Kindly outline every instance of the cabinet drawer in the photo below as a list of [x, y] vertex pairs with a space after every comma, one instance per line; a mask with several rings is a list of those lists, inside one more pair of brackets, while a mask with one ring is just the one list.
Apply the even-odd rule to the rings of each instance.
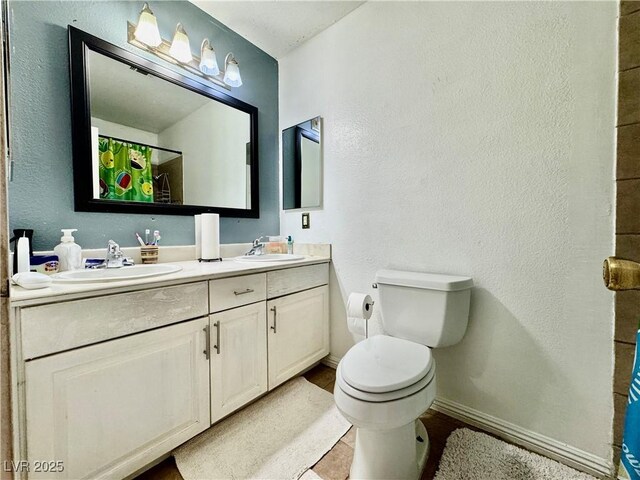
[[267, 272], [267, 298], [273, 298], [328, 284], [329, 276], [329, 263], [312, 265]]
[[266, 275], [263, 273], [258, 274], [213, 280], [209, 281], [210, 312], [213, 313], [264, 300], [266, 297]]
[[25, 360], [102, 341], [190, 319], [208, 315], [207, 288], [206, 281], [188, 284], [159, 288], [33, 307], [23, 308], [20, 312], [23, 355]]

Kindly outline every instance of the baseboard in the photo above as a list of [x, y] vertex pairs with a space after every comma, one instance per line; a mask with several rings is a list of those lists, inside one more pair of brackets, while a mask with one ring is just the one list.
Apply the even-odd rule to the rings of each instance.
[[[495, 435], [517, 445], [523, 446], [529, 450], [560, 462], [576, 469], [600, 478], [616, 478], [613, 473], [614, 467], [610, 461], [543, 435], [458, 403], [453, 401], [437, 397], [431, 408]], [[322, 359], [321, 363], [335, 369], [342, 358], [331, 354]]]
[[329, 356], [325, 357], [321, 360], [321, 363], [330, 367], [334, 369], [336, 369], [341, 358], [333, 355], [327, 355]]
[[440, 398], [436, 398], [431, 408], [445, 414], [493, 434], [510, 442], [521, 446], [547, 457], [551, 458], [576, 469], [601, 478], [611, 478], [613, 466], [609, 461], [551, 438], [452, 401]]

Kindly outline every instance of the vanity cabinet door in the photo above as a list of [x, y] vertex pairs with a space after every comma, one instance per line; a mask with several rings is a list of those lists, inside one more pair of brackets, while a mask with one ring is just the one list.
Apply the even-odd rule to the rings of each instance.
[[267, 391], [267, 359], [266, 306], [265, 301], [225, 311], [210, 316], [211, 346], [211, 422], [214, 423]]
[[327, 285], [271, 300], [267, 302], [268, 316], [269, 389], [271, 390], [329, 354], [329, 293]]
[[27, 452], [32, 465], [37, 461], [61, 461], [65, 469], [58, 474], [30, 472], [28, 478], [122, 478], [136, 471], [210, 426], [209, 375], [209, 362], [205, 354], [208, 317], [198, 319], [30, 361], [25, 364], [26, 390]]

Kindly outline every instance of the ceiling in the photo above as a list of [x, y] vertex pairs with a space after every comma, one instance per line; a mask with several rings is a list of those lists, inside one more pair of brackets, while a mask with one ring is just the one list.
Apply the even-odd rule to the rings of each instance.
[[89, 57], [89, 68], [91, 103], [91, 115], [112, 122], [153, 133], [159, 133], [211, 101], [208, 97], [203, 96], [151, 75], [144, 75], [125, 64], [90, 50]]
[[275, 58], [281, 58], [297, 47], [333, 24], [361, 5], [363, 1], [293, 1], [287, 0], [245, 1], [189, 0], [194, 4]]

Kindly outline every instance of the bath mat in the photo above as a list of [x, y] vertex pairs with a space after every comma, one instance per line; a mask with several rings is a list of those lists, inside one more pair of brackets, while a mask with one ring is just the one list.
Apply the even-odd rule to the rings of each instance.
[[455, 431], [449, 436], [434, 480], [559, 480], [596, 480], [591, 476], [577, 471], [557, 462], [509, 444], [485, 434], [464, 428]]
[[[290, 381], [256, 402], [197, 436], [173, 452], [179, 470], [185, 480], [224, 479], [297, 479], [302, 475], [336, 444], [351, 426], [338, 411], [331, 394], [300, 377]], [[309, 472], [306, 478], [313, 478]]]

